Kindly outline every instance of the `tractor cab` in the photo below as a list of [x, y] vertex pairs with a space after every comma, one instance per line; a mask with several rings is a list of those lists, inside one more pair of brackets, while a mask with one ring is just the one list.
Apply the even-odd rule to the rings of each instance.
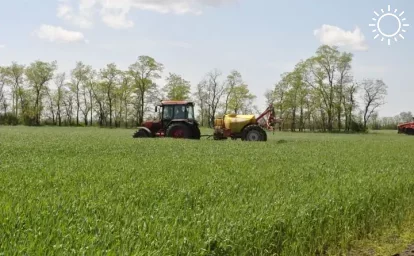
[[180, 101], [162, 101], [161, 104], [156, 106], [155, 111], [159, 113], [159, 120], [163, 122], [163, 124], [167, 125], [169, 121], [176, 120], [188, 120], [195, 121], [194, 112], [194, 105], [192, 102]]
[[158, 113], [158, 121], [147, 121], [143, 123], [142, 127], [138, 127], [137, 132], [133, 136], [134, 138], [145, 137], [167, 137], [200, 139], [200, 131], [194, 113], [194, 103], [187, 101], [163, 101], [155, 107], [155, 112]]

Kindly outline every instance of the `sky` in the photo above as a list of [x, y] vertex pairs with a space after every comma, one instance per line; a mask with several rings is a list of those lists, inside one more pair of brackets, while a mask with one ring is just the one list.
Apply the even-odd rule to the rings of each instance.
[[[119, 68], [126, 69], [141, 55], [148, 55], [164, 65], [163, 78], [170, 73], [177, 73], [190, 82], [194, 88], [207, 72], [218, 68], [223, 74], [223, 79], [233, 70], [238, 70], [251, 91], [257, 96], [255, 104], [264, 110], [264, 93], [278, 82], [282, 73], [291, 71], [296, 63], [312, 56], [321, 44], [337, 45], [341, 51], [351, 52], [354, 56], [352, 66], [355, 79], [360, 81], [365, 78], [382, 79], [388, 86], [387, 102], [380, 110], [380, 116], [393, 116], [403, 111], [414, 111], [414, 76], [410, 76], [414, 69], [414, 0], [384, 0], [344, 1], [320, 0], [316, 1], [302, 0], [279, 1], [271, 0], [37, 0], [0, 0], [0, 65], [9, 65], [13, 60], [24, 65], [37, 60], [58, 62], [60, 72], [70, 72], [78, 60], [99, 69], [110, 63], [116, 63]], [[369, 24], [378, 22], [381, 16], [388, 13], [388, 5], [393, 15], [385, 15], [379, 23], [381, 32], [388, 35], [400, 31], [388, 46], [387, 38], [381, 42], [382, 34], [375, 38], [379, 30]], [[399, 26], [398, 20], [407, 26]]]

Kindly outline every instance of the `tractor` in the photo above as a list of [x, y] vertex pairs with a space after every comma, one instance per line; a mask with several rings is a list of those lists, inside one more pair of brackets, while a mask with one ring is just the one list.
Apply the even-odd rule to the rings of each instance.
[[[218, 118], [214, 120], [214, 133], [213, 138], [216, 140], [225, 140], [230, 137], [233, 140], [241, 139], [243, 141], [267, 141], [267, 133], [263, 127], [269, 129], [274, 126], [275, 123], [280, 123], [282, 119], [276, 119], [275, 117], [274, 106], [271, 104], [260, 116], [256, 118], [255, 115], [247, 115], [227, 114], [222, 118]], [[269, 115], [265, 123], [261, 125], [259, 122], [263, 120], [266, 115]]]
[[198, 123], [195, 118], [194, 113], [194, 103], [187, 101], [161, 101], [161, 104], [155, 107], [155, 112], [159, 112], [159, 119], [155, 121], [145, 121], [142, 126], [137, 128], [138, 130], [133, 134], [133, 138], [167, 137], [199, 140], [201, 136]]
[[[198, 122], [195, 120], [194, 111], [194, 103], [187, 101], [162, 101], [161, 104], [156, 106], [155, 111], [159, 113], [159, 120], [155, 121], [147, 121], [143, 123], [133, 135], [133, 138], [167, 137], [199, 140], [203, 136], [212, 137], [216, 140], [225, 140], [229, 138], [233, 140], [241, 139], [243, 141], [267, 141], [267, 133], [265, 129], [270, 129], [276, 123], [280, 123], [282, 119], [276, 119], [273, 105], [271, 105], [257, 118], [253, 115], [246, 115], [228, 114], [214, 120], [214, 135], [201, 135]], [[265, 122], [263, 122], [267, 114], [268, 116]]]
[[397, 130], [398, 128], [398, 132], [399, 134], [401, 133], [409, 135], [414, 135], [414, 121], [410, 122], [404, 123], [398, 125]]

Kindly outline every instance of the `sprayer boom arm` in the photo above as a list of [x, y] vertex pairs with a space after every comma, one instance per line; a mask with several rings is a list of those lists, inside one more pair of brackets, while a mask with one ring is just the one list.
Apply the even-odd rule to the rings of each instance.
[[273, 121], [275, 117], [274, 108], [272, 104], [271, 104], [256, 120], [258, 121], [260, 120], [268, 114], [270, 113], [269, 117], [269, 121]]

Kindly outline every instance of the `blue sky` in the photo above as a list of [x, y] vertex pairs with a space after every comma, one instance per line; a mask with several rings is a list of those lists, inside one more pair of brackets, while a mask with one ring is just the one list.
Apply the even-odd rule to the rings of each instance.
[[[340, 49], [354, 53], [353, 70], [356, 79], [369, 78], [382, 78], [389, 87], [386, 105], [381, 108], [380, 116], [395, 115], [402, 111], [414, 111], [411, 99], [414, 94], [414, 78], [411, 74], [414, 69], [414, 1], [407, 0], [381, 1], [335, 1], [321, 0], [317, 1], [231, 0], [62, 0], [20, 1], [0, 0], [0, 65], [7, 65], [14, 61], [27, 64], [37, 59], [48, 61], [58, 60], [59, 70], [69, 72], [79, 60], [98, 69], [112, 62], [125, 69], [141, 55], [149, 55], [165, 65], [164, 77], [170, 72], [179, 73], [195, 86], [208, 71], [218, 67], [223, 73], [223, 79], [233, 69], [239, 70], [251, 91], [258, 96], [256, 104], [263, 108], [264, 92], [278, 81], [281, 73], [290, 71], [299, 60], [312, 56], [321, 43], [343, 43]], [[387, 11], [388, 4], [399, 13], [404, 12], [403, 16], [410, 26], [405, 28], [404, 39], [390, 45], [374, 38], [373, 28], [368, 26], [376, 12]], [[395, 18], [388, 16], [380, 23], [384, 33], [392, 33], [399, 27]], [[325, 26], [323, 32], [315, 35], [314, 31]]]

